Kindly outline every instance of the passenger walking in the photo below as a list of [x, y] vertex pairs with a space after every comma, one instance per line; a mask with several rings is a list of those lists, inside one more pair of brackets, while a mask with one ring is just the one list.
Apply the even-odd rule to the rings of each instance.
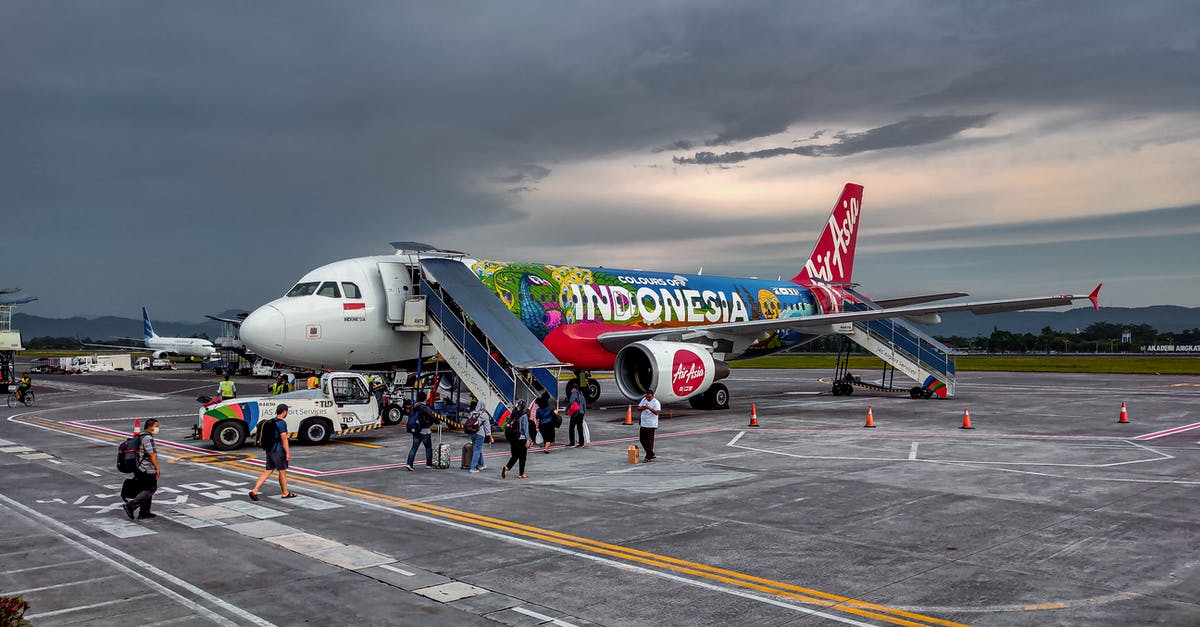
[[639, 434], [639, 439], [645, 451], [645, 462], [653, 461], [656, 457], [654, 450], [654, 441], [655, 431], [658, 426], [658, 420], [661, 408], [660, 402], [654, 398], [654, 390], [648, 390], [640, 401], [638, 407], [641, 412], [639, 420], [640, 427]]
[[[525, 471], [528, 445], [530, 441], [530, 420], [527, 415], [523, 401], [518, 400], [511, 413], [508, 421], [505, 426], [504, 435], [510, 446], [510, 458], [501, 471], [501, 478], [505, 478], [514, 465], [518, 465], [519, 478], [527, 478]], [[536, 407], [536, 402], [531, 405]]]
[[134, 474], [139, 492], [122, 506], [129, 519], [134, 519], [134, 511], [138, 510], [138, 519], [148, 519], [156, 517], [151, 511], [152, 498], [156, 491], [160, 474], [160, 468], [158, 463], [156, 445], [154, 437], [160, 431], [159, 422], [156, 418], [151, 418], [146, 421], [145, 428], [138, 442], [138, 459]]
[[435, 413], [425, 402], [428, 397], [425, 392], [419, 392], [417, 401], [409, 417], [406, 429], [413, 437], [412, 445], [410, 449], [405, 467], [409, 471], [414, 471], [414, 463], [417, 452], [420, 446], [424, 445], [426, 456], [426, 468], [433, 468], [433, 456], [431, 438], [431, 428], [437, 420]]
[[483, 444], [486, 438], [488, 443], [494, 443], [492, 432], [491, 417], [481, 407], [472, 411], [469, 423], [473, 418], [478, 426], [476, 432], [470, 434], [473, 447], [472, 458], [469, 467], [471, 473], [477, 473], [487, 469], [483, 457]]
[[259, 427], [259, 441], [264, 451], [266, 459], [265, 471], [258, 478], [254, 487], [249, 493], [250, 500], [259, 501], [259, 490], [272, 473], [277, 471], [282, 498], [295, 498], [297, 494], [289, 491], [287, 487], [287, 471], [291, 457], [290, 450], [288, 426], [285, 420], [289, 409], [287, 405], [282, 403], [276, 407], [275, 418], [264, 421]]
[[[586, 400], [579, 387], [578, 383], [572, 381], [567, 384], [567, 411], [569, 418], [569, 447], [583, 447], [585, 443], [583, 427], [584, 416], [586, 411]], [[578, 434], [578, 443], [576, 443], [576, 434]]]
[[222, 400], [229, 400], [236, 397], [236, 385], [230, 378], [230, 374], [225, 374], [223, 381], [220, 382], [218, 386], [218, 394]]
[[539, 408], [536, 413], [538, 431], [541, 435], [543, 440], [543, 453], [549, 454], [551, 445], [555, 440], [556, 429], [561, 423], [561, 418], [556, 409], [556, 404], [547, 391], [539, 399]]

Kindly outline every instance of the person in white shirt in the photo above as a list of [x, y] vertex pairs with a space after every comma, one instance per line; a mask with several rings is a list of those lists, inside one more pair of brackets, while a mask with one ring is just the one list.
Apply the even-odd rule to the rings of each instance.
[[653, 461], [656, 457], [654, 450], [654, 435], [656, 430], [661, 409], [661, 403], [654, 396], [653, 390], [648, 390], [640, 401], [637, 409], [641, 410], [639, 421], [640, 426], [639, 439], [645, 451], [645, 462]]

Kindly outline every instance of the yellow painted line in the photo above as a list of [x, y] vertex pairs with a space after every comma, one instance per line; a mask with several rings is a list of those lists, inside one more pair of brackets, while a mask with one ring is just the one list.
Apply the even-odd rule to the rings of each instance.
[[964, 627], [962, 624], [816, 590], [693, 562], [611, 544], [540, 528], [427, 503], [420, 503], [397, 497], [307, 477], [293, 476], [293, 481], [308, 484], [437, 517], [462, 522], [578, 549], [588, 552], [665, 569], [778, 596], [894, 624], [915, 627], [938, 625], [945, 627]]
[[1052, 602], [1022, 606], [1022, 609], [1035, 611], [1042, 610], [1064, 609], [1068, 606], [1064, 603]]
[[381, 449], [385, 447], [379, 445], [361, 442], [357, 442], [339, 439], [333, 439], [329, 442], [333, 444], [349, 445], [377, 449]]
[[[968, 627], [963, 624], [877, 604], [689, 561], [589, 539], [437, 505], [410, 501], [403, 498], [293, 474], [289, 479], [294, 483], [306, 484], [432, 516], [505, 532], [613, 558], [668, 570], [802, 602], [808, 604], [906, 627], [926, 627], [933, 625], [948, 627]], [[38, 419], [26, 418], [43, 426], [81, 435], [119, 441], [119, 437]], [[243, 473], [246, 469], [238, 462], [222, 461], [210, 464]], [[1055, 609], [1052, 604], [1044, 604], [1047, 609]], [[1041, 609], [1036, 606], [1027, 606], [1031, 609]]]

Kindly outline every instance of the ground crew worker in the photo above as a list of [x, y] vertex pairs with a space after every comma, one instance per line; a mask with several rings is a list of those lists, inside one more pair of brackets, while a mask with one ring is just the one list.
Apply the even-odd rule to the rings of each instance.
[[218, 393], [222, 400], [228, 400], [236, 397], [236, 386], [234, 382], [230, 380], [230, 374], [224, 374], [224, 380], [219, 383], [218, 388]]
[[284, 375], [280, 375], [271, 387], [270, 391], [272, 395], [279, 395], [291, 391], [286, 379]]
[[307, 385], [308, 389], [317, 389], [319, 386], [319, 379], [315, 374], [309, 377], [307, 381]]
[[22, 402], [24, 402], [26, 392], [31, 389], [31, 379], [28, 373], [24, 373], [18, 382], [17, 391], [18, 399]]

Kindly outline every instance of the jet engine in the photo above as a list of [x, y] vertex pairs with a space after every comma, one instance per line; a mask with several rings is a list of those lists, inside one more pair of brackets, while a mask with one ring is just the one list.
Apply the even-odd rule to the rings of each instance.
[[697, 344], [648, 340], [632, 343], [621, 349], [616, 357], [614, 367], [615, 382], [620, 392], [628, 398], [637, 398], [649, 390], [653, 390], [657, 399], [663, 403], [695, 398], [702, 395], [707, 399], [711, 388], [720, 387], [721, 397], [710, 402], [692, 403], [694, 407], [709, 406], [713, 408], [724, 408], [728, 401], [728, 392], [725, 386], [713, 383], [728, 376], [730, 371], [726, 363], [714, 360], [711, 354], [703, 347]]

